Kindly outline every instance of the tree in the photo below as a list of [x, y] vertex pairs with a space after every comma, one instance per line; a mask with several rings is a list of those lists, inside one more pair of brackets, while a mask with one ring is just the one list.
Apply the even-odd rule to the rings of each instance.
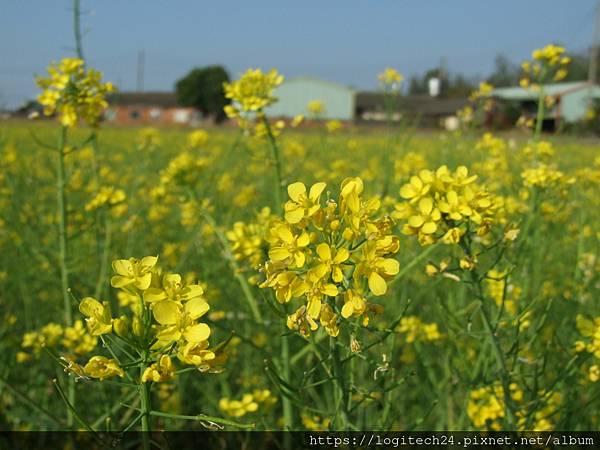
[[440, 81], [440, 97], [467, 97], [476, 87], [476, 83], [472, 80], [461, 74], [452, 75], [447, 73], [442, 68], [434, 68], [427, 71], [421, 76], [414, 76], [410, 78], [408, 92], [411, 95], [429, 95], [429, 80], [432, 78], [438, 78]]
[[521, 71], [519, 66], [510, 61], [504, 54], [498, 54], [495, 59], [494, 67], [494, 71], [489, 77], [487, 81], [495, 87], [505, 87], [518, 85]]
[[223, 83], [229, 82], [229, 75], [223, 67], [218, 65], [214, 65], [201, 68], [194, 68], [184, 77], [178, 80], [175, 87], [178, 102], [183, 106], [197, 107], [204, 115], [215, 117], [214, 118], [217, 123], [222, 121], [226, 118], [223, 109], [229, 102], [225, 97]]

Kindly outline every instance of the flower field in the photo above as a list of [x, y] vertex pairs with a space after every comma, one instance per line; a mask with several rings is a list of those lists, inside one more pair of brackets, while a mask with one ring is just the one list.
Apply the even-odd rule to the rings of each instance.
[[[199, 130], [107, 127], [97, 121], [106, 95], [112, 88], [74, 59], [50, 69], [40, 102], [61, 120], [0, 123], [0, 427], [11, 430], [179, 430], [186, 429], [327, 430], [588, 430], [600, 427], [600, 307], [597, 303], [600, 286], [600, 145], [596, 141], [540, 134], [541, 129], [508, 136], [471, 128], [455, 132], [423, 133], [403, 125], [367, 130], [330, 122], [304, 128], [300, 121], [270, 121], [262, 109], [276, 101], [272, 91], [282, 81], [277, 72], [250, 71], [224, 89], [233, 103], [225, 110], [240, 128]], [[560, 51], [543, 49], [528, 68], [527, 86], [564, 71]], [[397, 82], [399, 73], [386, 71], [381, 81], [386, 86]]]

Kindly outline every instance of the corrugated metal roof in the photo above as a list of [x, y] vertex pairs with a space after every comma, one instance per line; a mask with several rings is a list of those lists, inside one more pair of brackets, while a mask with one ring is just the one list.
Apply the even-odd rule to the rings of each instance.
[[114, 94], [109, 97], [109, 103], [112, 104], [126, 106], [152, 106], [169, 108], [178, 106], [176, 95], [170, 92], [123, 92]]
[[324, 85], [329, 88], [332, 88], [342, 90], [346, 92], [354, 93], [355, 91], [354, 89], [348, 86], [343, 85], [311, 76], [299, 76], [287, 79], [283, 82], [287, 84], [299, 83], [303, 83], [307, 82]]
[[[465, 106], [469, 103], [467, 98], [447, 98], [433, 97], [426, 95], [408, 95], [399, 97], [396, 103], [399, 110], [414, 112], [418, 114], [439, 115], [452, 115], [459, 109]], [[386, 99], [385, 94], [378, 92], [363, 91], [356, 94], [356, 107], [365, 111], [374, 110], [384, 110], [386, 105]]]
[[[535, 100], [539, 97], [539, 93], [531, 89], [525, 89], [521, 87], [508, 87], [504, 88], [497, 88], [492, 91], [492, 96], [500, 98], [518, 100]], [[589, 83], [579, 81], [577, 82], [571, 82], [548, 84], [544, 85], [544, 90], [547, 95], [558, 97], [582, 89], [586, 89], [591, 87]], [[593, 96], [600, 96], [600, 88], [597, 86], [593, 86]]]

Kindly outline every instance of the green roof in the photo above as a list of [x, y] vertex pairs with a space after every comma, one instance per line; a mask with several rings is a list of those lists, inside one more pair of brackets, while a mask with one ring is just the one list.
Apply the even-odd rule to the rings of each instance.
[[[592, 86], [587, 82], [578, 81], [574, 82], [557, 83], [544, 85], [544, 90], [546, 95], [555, 96], [560, 96], [591, 87], [594, 91], [592, 95], [595, 97], [600, 97], [600, 88], [597, 86]], [[535, 100], [539, 97], [539, 93], [531, 89], [525, 89], [521, 87], [508, 87], [504, 88], [497, 88], [492, 91], [492, 96], [500, 98], [516, 100]]]
[[355, 93], [354, 89], [351, 87], [339, 84], [311, 76], [296, 76], [298, 77], [293, 77], [285, 80], [284, 83], [292, 84], [293, 83], [307, 83], [305, 82], [311, 83], [318, 84], [332, 88], [337, 89], [348, 92]]

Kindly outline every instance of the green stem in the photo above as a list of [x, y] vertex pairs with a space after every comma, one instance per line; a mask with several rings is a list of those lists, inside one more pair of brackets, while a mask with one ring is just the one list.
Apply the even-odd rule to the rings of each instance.
[[[291, 370], [290, 372], [291, 364], [290, 366], [289, 343], [288, 336], [281, 336], [281, 348], [282, 372], [282, 376], [288, 383], [290, 380]], [[289, 431], [293, 430], [293, 419], [292, 406], [291, 402], [288, 398], [284, 396], [282, 402], [284, 421], [284, 429]]]
[[107, 212], [104, 237], [104, 241], [102, 247], [102, 252], [100, 264], [100, 269], [98, 279], [96, 284], [95, 293], [95, 298], [102, 298], [105, 288], [109, 264], [108, 260], [110, 255], [111, 237], [111, 222]]
[[57, 207], [59, 223], [59, 259], [61, 279], [61, 287], [63, 298], [64, 318], [66, 326], [72, 326], [73, 320], [71, 301], [68, 290], [69, 288], [69, 275], [67, 263], [68, 251], [67, 220], [67, 208], [65, 188], [66, 186], [65, 159], [64, 149], [66, 145], [67, 137], [67, 128], [63, 126], [60, 133], [58, 146], [59, 150], [59, 154], [57, 168]]
[[90, 432], [94, 432], [93, 428], [88, 424], [85, 421], [82, 417], [78, 414], [73, 405], [69, 400], [62, 389], [57, 379], [54, 379], [53, 382], [61, 398], [64, 402], [68, 409], [72, 414], [76, 421], [85, 429]]
[[149, 384], [141, 381], [141, 378], [145, 369], [145, 364], [142, 364], [140, 371], [140, 383], [139, 387], [140, 395], [140, 403], [142, 416], [141, 419], [141, 427], [144, 450], [150, 450], [150, 438], [149, 434], [151, 430], [150, 416], [151, 408], [150, 389]]
[[276, 174], [276, 181], [275, 198], [276, 206], [275, 211], [280, 211], [282, 207], [282, 196], [281, 192], [283, 184], [282, 173], [282, 169], [279, 146], [278, 145], [270, 125], [266, 116], [263, 116], [263, 121], [266, 129], [269, 142], [271, 146], [274, 162], [275, 160]]
[[151, 411], [148, 413], [152, 416], [162, 417], [174, 419], [199, 421], [212, 422], [216, 424], [228, 425], [234, 427], [242, 429], [250, 429], [254, 428], [254, 424], [243, 424], [220, 418], [206, 415], [202, 414], [194, 415], [182, 415], [159, 412], [160, 411]]
[[[275, 205], [274, 211], [281, 213], [282, 209], [282, 188], [283, 186], [282, 167], [279, 147], [276, 140], [266, 115], [261, 116], [267, 131], [268, 139], [270, 143], [276, 170]], [[282, 366], [282, 374], [286, 382], [290, 382], [291, 364], [289, 352], [289, 344], [287, 336], [282, 337], [280, 353]], [[284, 416], [284, 428], [287, 430], [293, 430], [293, 418], [291, 400], [285, 395], [282, 400], [282, 404]]]
[[[516, 430], [516, 415], [513, 402], [510, 393], [510, 386], [511, 382], [510, 375], [505, 358], [491, 320], [488, 310], [482, 284], [483, 277], [479, 275], [477, 269], [470, 270], [471, 283], [475, 288], [475, 293], [480, 303], [480, 310], [484, 325], [490, 341], [496, 361], [502, 384], [505, 407], [507, 414], [508, 424], [512, 431]], [[466, 255], [472, 260], [473, 254], [470, 238], [467, 242], [461, 239], [460, 244]]]
[[540, 91], [538, 99], [538, 105], [536, 121], [536, 125], [534, 135], [534, 140], [539, 140], [541, 135], [543, 120], [544, 120], [545, 106], [545, 94], [543, 85], [540, 85]]
[[[59, 223], [59, 259], [61, 282], [61, 287], [63, 299], [63, 309], [65, 325], [69, 328], [73, 323], [73, 314], [71, 304], [71, 299], [69, 293], [69, 271], [67, 263], [68, 255], [68, 245], [67, 224], [68, 222], [66, 194], [66, 184], [67, 182], [65, 168], [65, 150], [67, 139], [67, 127], [62, 126], [58, 142], [57, 183], [57, 208]], [[68, 401], [74, 406], [76, 399], [74, 379], [68, 377], [67, 386]], [[67, 423], [70, 428], [73, 424], [73, 414], [71, 409], [67, 409]]]
[[25, 404], [50, 420], [56, 425], [61, 426], [65, 423], [60, 419], [56, 417], [50, 412], [45, 409], [39, 405], [39, 401], [35, 401], [17, 389], [12, 386], [6, 381], [0, 377], [0, 384], [3, 388], [8, 390], [13, 395]]
[[256, 300], [248, 283], [232, 253], [226, 236], [217, 225], [217, 223], [211, 215], [205, 212], [203, 216], [206, 221], [214, 231], [220, 243], [226, 258], [230, 265], [234, 276], [238, 282], [249, 305], [254, 319], [258, 323], [262, 322], [260, 311], [258, 308]]
[[504, 356], [500, 347], [496, 334], [495, 334], [487, 311], [483, 302], [482, 301], [480, 309], [482, 318], [491, 343], [502, 380], [505, 408], [508, 414], [508, 424], [511, 428], [512, 432], [516, 430], [516, 423], [514, 407], [510, 393], [510, 375], [507, 368]]
[[336, 411], [335, 418], [340, 420], [338, 421], [334, 421], [334, 429], [339, 430], [347, 430], [348, 426], [348, 390], [346, 384], [345, 372], [342, 367], [342, 362], [340, 357], [339, 348], [334, 337], [330, 337], [330, 350], [332, 357], [332, 370], [334, 378], [334, 381], [332, 385], [334, 402], [336, 406]]

